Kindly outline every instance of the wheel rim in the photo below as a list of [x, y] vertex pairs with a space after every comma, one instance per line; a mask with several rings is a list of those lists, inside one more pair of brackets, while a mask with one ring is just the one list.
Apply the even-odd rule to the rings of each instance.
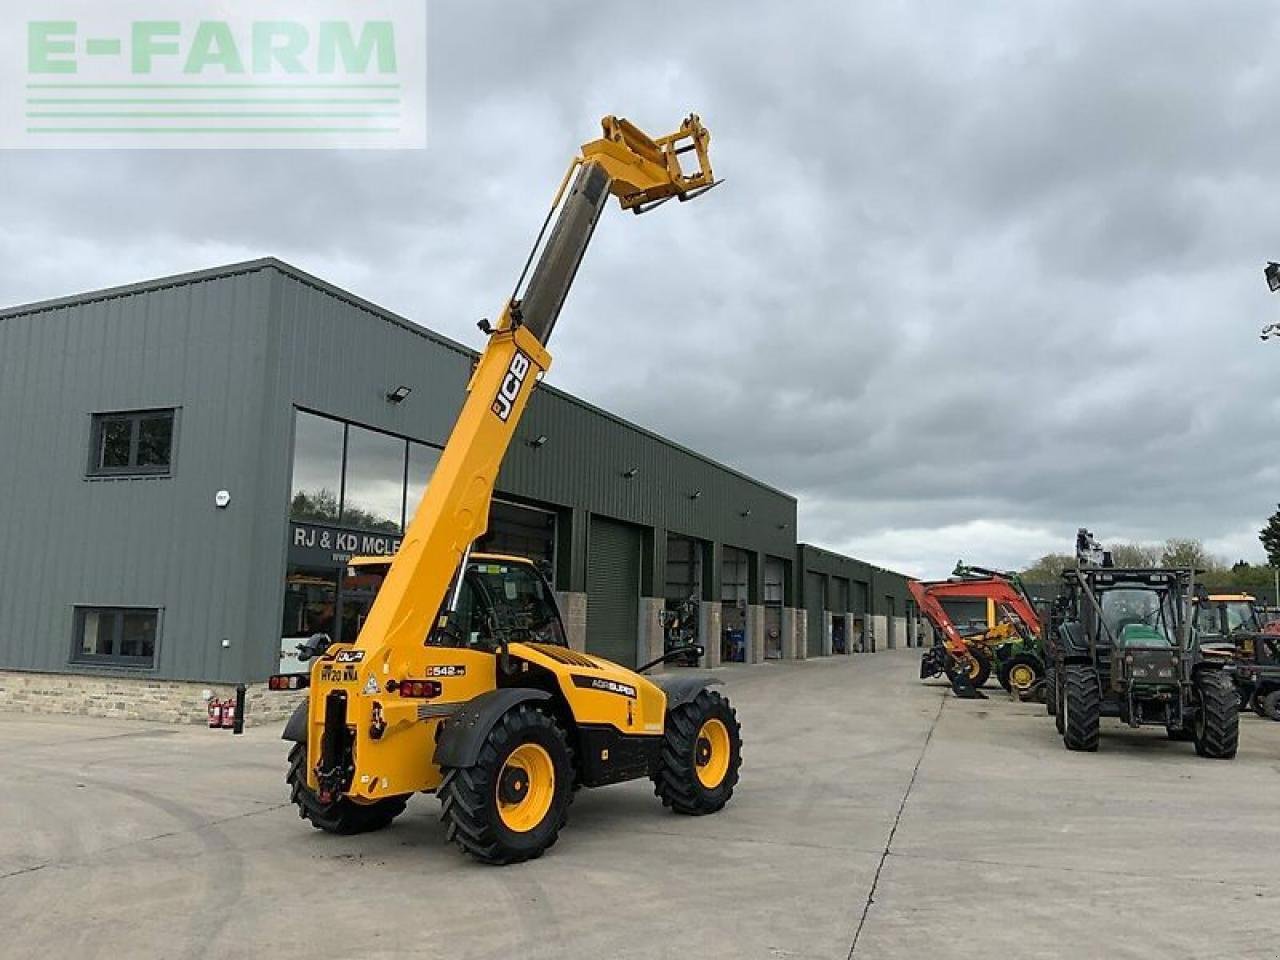
[[497, 806], [500, 819], [507, 828], [515, 832], [527, 832], [538, 826], [545, 818], [551, 807], [555, 789], [555, 769], [550, 754], [540, 745], [533, 743], [523, 743], [508, 756], [499, 774], [496, 787]]
[[970, 655], [967, 666], [967, 673], [970, 681], [976, 680], [980, 674], [981, 668], [979, 661], [975, 656]]
[[1033, 684], [1035, 680], [1035, 672], [1029, 665], [1023, 664], [1017, 664], [1011, 670], [1009, 676], [1010, 684], [1015, 690], [1024, 691], [1030, 688]]
[[698, 781], [704, 788], [713, 789], [719, 786], [724, 779], [729, 767], [730, 753], [730, 740], [727, 727], [721, 720], [713, 718], [707, 720], [699, 730], [695, 743], [695, 770]]

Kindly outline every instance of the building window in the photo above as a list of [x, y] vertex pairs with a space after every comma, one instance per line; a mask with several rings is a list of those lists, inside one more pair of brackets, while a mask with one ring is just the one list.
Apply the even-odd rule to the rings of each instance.
[[159, 610], [153, 608], [79, 607], [75, 609], [73, 662], [149, 668], [154, 667], [158, 632]]
[[399, 534], [415, 511], [442, 451], [435, 447], [299, 410], [296, 416], [290, 519], [299, 523], [334, 524], [360, 530]]
[[406, 459], [406, 440], [348, 424], [345, 469], [340, 523], [345, 526], [367, 530], [397, 532], [402, 529], [404, 502]]
[[120, 413], [102, 413], [93, 415], [92, 441], [89, 474], [95, 476], [134, 475], [166, 475], [170, 473], [172, 461], [175, 415], [174, 408]]

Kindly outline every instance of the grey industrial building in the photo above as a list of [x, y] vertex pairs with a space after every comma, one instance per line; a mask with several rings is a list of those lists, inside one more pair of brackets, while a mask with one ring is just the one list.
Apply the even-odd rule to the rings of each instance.
[[[371, 586], [346, 568], [352, 554], [391, 553], [454, 422], [476, 354], [462, 346], [272, 258], [0, 311], [0, 530], [4, 530], [0, 606], [0, 706], [181, 719], [200, 714], [206, 688], [238, 682], [261, 684], [299, 637], [321, 630], [351, 640], [372, 598]], [[710, 666], [724, 657], [750, 662], [870, 650], [916, 642], [917, 628], [904, 576], [797, 542], [795, 498], [544, 384], [536, 391], [501, 473], [485, 548], [534, 556], [554, 583], [574, 646], [632, 665], [662, 651], [666, 610], [693, 609]]]

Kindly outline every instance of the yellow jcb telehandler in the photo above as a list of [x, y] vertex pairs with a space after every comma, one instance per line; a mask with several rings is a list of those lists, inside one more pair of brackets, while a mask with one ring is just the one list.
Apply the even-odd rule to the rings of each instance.
[[272, 677], [274, 689], [309, 687], [308, 698], [290, 719], [282, 736], [292, 742], [287, 780], [299, 814], [321, 830], [351, 835], [389, 825], [416, 792], [437, 792], [450, 838], [467, 853], [485, 862], [504, 864], [538, 857], [556, 841], [575, 789], [650, 777], [662, 802], [677, 812], [696, 815], [719, 811], [733, 795], [741, 760], [740, 727], [734, 710], [710, 678], [679, 674], [645, 677], [642, 671], [689, 650], [677, 650], [635, 671], [569, 648], [552, 592], [533, 564], [524, 558], [471, 554], [471, 546], [486, 530], [494, 481], [534, 385], [551, 365], [546, 345], [594, 228], [610, 196], [638, 214], [673, 197], [684, 202], [716, 185], [708, 156], [709, 132], [691, 115], [674, 134], [652, 140], [626, 120], [606, 116], [602, 137], [584, 145], [566, 173], [516, 289], [495, 325], [480, 324], [490, 338], [472, 376], [464, 405], [434, 473], [355, 642], [334, 645], [322, 634], [301, 645], [300, 657], [315, 660], [308, 673]]

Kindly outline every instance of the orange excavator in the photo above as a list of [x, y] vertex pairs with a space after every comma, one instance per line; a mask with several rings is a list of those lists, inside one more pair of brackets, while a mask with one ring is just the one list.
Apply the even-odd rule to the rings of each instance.
[[[946, 674], [957, 697], [964, 699], [986, 699], [979, 689], [986, 683], [994, 667], [1002, 686], [1022, 697], [1043, 678], [1043, 658], [1039, 653], [1041, 625], [1033, 603], [1015, 574], [958, 563], [951, 579], [939, 581], [911, 581], [908, 586], [918, 607], [934, 628], [935, 644], [922, 655], [920, 679]], [[943, 604], [944, 599], [986, 600], [996, 616], [979, 631], [962, 632]]]

